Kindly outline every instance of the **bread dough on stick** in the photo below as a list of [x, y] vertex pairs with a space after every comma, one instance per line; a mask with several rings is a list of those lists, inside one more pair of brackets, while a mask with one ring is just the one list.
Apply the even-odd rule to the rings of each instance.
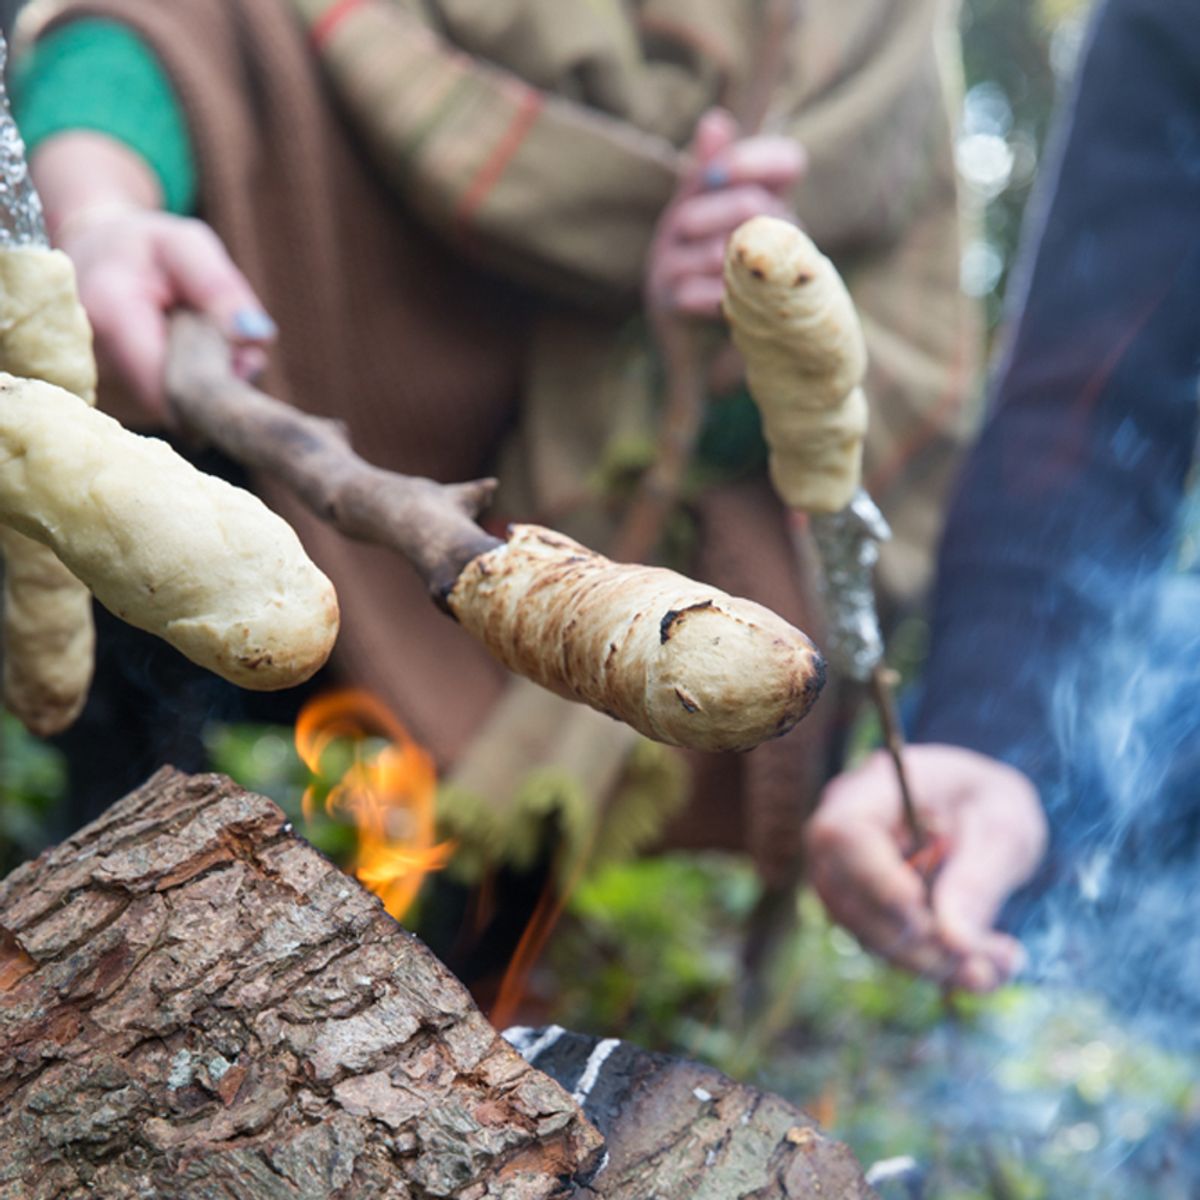
[[326, 661], [337, 633], [338, 611], [333, 586], [307, 558], [293, 529], [251, 494], [198, 471], [160, 439], [138, 436], [61, 388], [0, 374], [0, 520], [48, 547], [117, 617], [166, 639], [190, 659], [243, 687], [264, 691], [291, 686], [309, 677]]
[[48, 737], [69, 727], [84, 706], [93, 671], [95, 637], [91, 593], [67, 570], [52, 551], [6, 527], [0, 526], [0, 551], [4, 556], [3, 635], [4, 639], [3, 684], [5, 706], [36, 736]]
[[757, 217], [740, 226], [731, 237], [726, 252], [724, 309], [734, 341], [745, 359], [747, 384], [762, 414], [764, 432], [770, 451], [770, 475], [779, 494], [789, 506], [811, 512], [834, 513], [847, 507], [860, 486], [863, 439], [867, 428], [867, 404], [861, 388], [867, 364], [866, 347], [856, 309], [835, 267], [799, 228], [778, 218]]
[[824, 681], [824, 663], [807, 637], [768, 609], [663, 569], [615, 563], [562, 535], [534, 525], [513, 526], [507, 543], [470, 561], [447, 596], [451, 612], [508, 667], [563, 696], [589, 704], [658, 741], [705, 751], [745, 750], [788, 731], [808, 712]]
[[96, 373], [90, 325], [77, 295], [75, 272], [70, 259], [61, 251], [28, 246], [11, 246], [0, 249], [0, 367], [10, 374], [42, 380], [71, 392], [93, 405], [95, 401]]
[[[95, 637], [90, 592], [58, 560], [51, 549], [6, 528], [0, 531], [0, 546], [5, 562], [3, 618], [3, 692], [5, 705], [33, 734], [48, 736], [66, 729], [82, 710], [93, 673]], [[30, 245], [0, 249], [0, 367], [13, 374], [46, 380], [94, 404], [96, 376], [90, 325], [78, 300], [73, 265], [64, 253]]]

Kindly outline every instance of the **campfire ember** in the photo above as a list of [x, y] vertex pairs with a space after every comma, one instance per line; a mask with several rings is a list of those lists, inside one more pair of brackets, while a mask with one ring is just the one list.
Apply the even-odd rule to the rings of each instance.
[[368, 889], [380, 897], [388, 913], [399, 920], [413, 902], [427, 873], [444, 867], [454, 849], [454, 842], [435, 843], [436, 772], [432, 758], [415, 742], [387, 707], [365, 691], [347, 688], [318, 698], [306, 705], [295, 726], [296, 751], [315, 778], [302, 797], [305, 819], [312, 820], [321, 784], [323, 758], [336, 743], [345, 746], [353, 759], [342, 775], [326, 792], [323, 809], [331, 816], [343, 816], [355, 826], [358, 841], [352, 872]]

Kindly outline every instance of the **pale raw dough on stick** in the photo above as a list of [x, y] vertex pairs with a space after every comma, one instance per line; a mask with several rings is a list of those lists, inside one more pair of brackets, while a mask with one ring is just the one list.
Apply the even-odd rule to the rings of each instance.
[[[0, 545], [5, 563], [2, 630], [4, 704], [33, 733], [45, 737], [66, 729], [82, 709], [93, 674], [95, 636], [90, 591], [65, 568], [49, 548], [7, 528], [0, 529]], [[32, 246], [0, 248], [0, 368], [18, 376], [38, 378], [63, 388], [94, 404], [96, 380], [90, 325], [78, 300], [73, 265], [64, 253]]]
[[535, 525], [513, 526], [508, 542], [471, 560], [446, 598], [453, 614], [508, 667], [559, 694], [589, 704], [659, 741], [706, 751], [744, 750], [788, 731], [808, 712], [825, 679], [823, 662], [807, 637], [768, 609], [663, 569], [615, 563], [562, 535]]
[[868, 405], [861, 388], [867, 365], [866, 347], [856, 309], [835, 267], [799, 228], [781, 219], [763, 216], [746, 222], [731, 236], [726, 252], [724, 309], [734, 342], [745, 358], [747, 383], [762, 415], [765, 438], [770, 450], [770, 473], [777, 492], [790, 507], [816, 513], [837, 513], [849, 504], [861, 484], [862, 443], [867, 429]]
[[46, 545], [119, 618], [164, 638], [191, 660], [244, 687], [263, 691], [291, 686], [309, 677], [327, 658], [337, 633], [338, 609], [332, 585], [309, 560], [290, 526], [249, 493], [198, 471], [161, 440], [135, 435], [65, 390], [0, 374], [0, 520]]
[[84, 706], [93, 671], [95, 635], [90, 591], [67, 570], [50, 549], [4, 526], [0, 526], [0, 551], [4, 559], [3, 634], [3, 690], [5, 706], [36, 736], [48, 737], [69, 727]]

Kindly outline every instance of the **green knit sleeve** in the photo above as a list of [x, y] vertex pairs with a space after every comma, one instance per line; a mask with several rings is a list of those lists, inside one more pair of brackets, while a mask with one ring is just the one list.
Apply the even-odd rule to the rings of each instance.
[[129, 146], [153, 168], [162, 183], [166, 210], [183, 215], [194, 211], [197, 197], [196, 169], [184, 114], [171, 83], [151, 50], [140, 38], [118, 22], [100, 19], [80, 19], [53, 30], [15, 64], [11, 86], [15, 118], [30, 151], [47, 138], [64, 131], [85, 129], [107, 134]]

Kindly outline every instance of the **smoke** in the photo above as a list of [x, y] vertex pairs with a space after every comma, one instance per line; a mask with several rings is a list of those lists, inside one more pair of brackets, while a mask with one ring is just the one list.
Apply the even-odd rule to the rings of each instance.
[[1200, 749], [1200, 577], [1171, 573], [1135, 587], [1119, 603], [1116, 618], [1100, 641], [1078, 646], [1051, 686], [1050, 721], [1063, 777], [1045, 798], [1054, 835], [1049, 886], [1028, 898], [1018, 928], [1030, 952], [1034, 977], [1046, 984], [1085, 988], [1103, 994], [1114, 1008], [1160, 1042], [1192, 1050], [1200, 1046]]
[[1005, 924], [1022, 938], [1031, 959], [1025, 978], [963, 1018], [942, 1020], [922, 1037], [896, 1078], [904, 1099], [935, 1131], [926, 1142], [871, 1141], [859, 1127], [844, 1130], [853, 1146], [888, 1156], [913, 1153], [923, 1172], [880, 1187], [883, 1196], [939, 1200], [958, 1195], [1103, 1200], [1193, 1200], [1200, 1195], [1200, 576], [1172, 568], [1132, 584], [1093, 563], [1070, 581], [1078, 592], [1114, 616], [1098, 633], [1078, 635], [1046, 671], [1036, 700], [1047, 721], [1037, 734], [1048, 736], [1059, 773], [1042, 791], [1053, 833], [1047, 869], [1010, 907]]

